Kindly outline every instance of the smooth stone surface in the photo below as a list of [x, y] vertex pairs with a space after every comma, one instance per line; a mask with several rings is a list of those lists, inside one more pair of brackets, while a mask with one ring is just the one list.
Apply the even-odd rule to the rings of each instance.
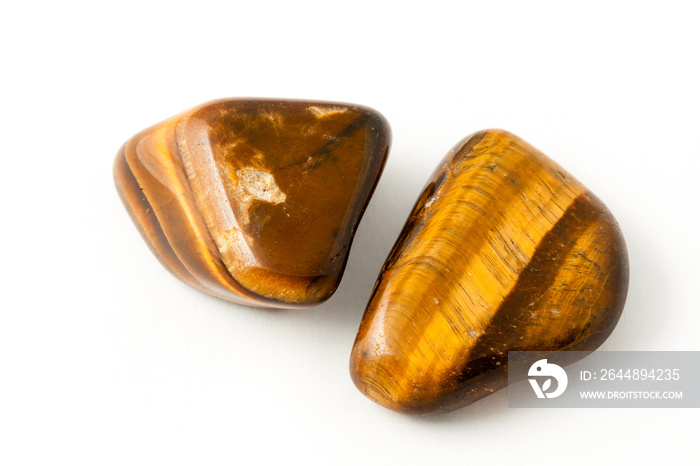
[[263, 307], [301, 307], [322, 302], [332, 295], [340, 281], [356, 228], [382, 172], [389, 150], [390, 132], [387, 121], [374, 110], [349, 104], [251, 99], [229, 99], [206, 103], [137, 134], [123, 146], [116, 157], [114, 170], [117, 189], [134, 222], [153, 251], [167, 269], [185, 282], [217, 297], [244, 304]]
[[628, 287], [628, 256], [620, 228], [603, 203], [561, 167], [518, 137], [499, 129], [475, 133], [456, 146], [440, 164], [426, 186], [380, 274], [360, 326], [351, 357], [351, 375], [360, 392], [387, 408], [406, 413], [431, 413], [449, 411], [465, 406], [507, 385], [507, 351], [593, 351], [610, 335], [622, 312]]

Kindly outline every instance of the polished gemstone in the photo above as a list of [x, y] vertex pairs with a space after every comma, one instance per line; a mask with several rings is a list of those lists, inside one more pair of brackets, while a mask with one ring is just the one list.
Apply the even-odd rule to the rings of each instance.
[[440, 164], [426, 186], [380, 274], [359, 329], [351, 358], [351, 372], [354, 382], [367, 397], [388, 408], [406, 413], [430, 413], [454, 410], [482, 398], [507, 385], [508, 351], [593, 351], [609, 336], [622, 313], [628, 286], [628, 260], [624, 240], [617, 223], [603, 203], [556, 163], [516, 136], [498, 129], [475, 133], [456, 146]]
[[386, 120], [375, 111], [359, 106], [335, 103], [242, 99], [230, 99], [207, 103], [136, 134], [120, 149], [115, 162], [115, 177], [118, 191], [134, 222], [150, 247], [166, 268], [184, 281], [215, 296], [235, 302], [263, 307], [301, 307], [322, 302], [332, 295], [341, 279], [355, 230], [382, 172], [388, 152], [390, 130]]

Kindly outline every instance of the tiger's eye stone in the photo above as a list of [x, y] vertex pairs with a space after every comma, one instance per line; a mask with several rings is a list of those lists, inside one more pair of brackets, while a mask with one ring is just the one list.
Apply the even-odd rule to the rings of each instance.
[[114, 167], [117, 188], [128, 211], [147, 243], [166, 268], [185, 282], [217, 297], [239, 303], [263, 307], [301, 307], [325, 301], [334, 292], [342, 276], [355, 230], [381, 174], [389, 150], [390, 134], [388, 123], [378, 112], [360, 106], [319, 102], [230, 99], [207, 103], [145, 130], [131, 138], [119, 151]]
[[609, 336], [622, 313], [628, 286], [628, 260], [624, 240], [616, 222], [603, 203], [561, 167], [518, 137], [498, 129], [473, 134], [455, 147], [440, 164], [426, 186], [380, 274], [360, 326], [350, 360], [353, 382], [367, 397], [388, 408], [405, 413], [431, 413], [453, 410], [471, 403], [507, 385], [507, 351], [593, 351]]

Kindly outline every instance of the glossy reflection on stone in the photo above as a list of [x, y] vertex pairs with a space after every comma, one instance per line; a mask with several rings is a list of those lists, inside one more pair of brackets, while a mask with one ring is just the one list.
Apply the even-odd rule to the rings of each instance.
[[359, 106], [335, 103], [246, 99], [229, 99], [204, 104], [135, 135], [120, 150], [115, 161], [115, 177], [118, 191], [133, 220], [154, 253], [169, 270], [182, 280], [215, 296], [235, 302], [264, 307], [299, 307], [320, 303], [332, 295], [341, 278], [355, 230], [381, 174], [388, 153], [390, 130], [386, 120], [375, 111]]
[[351, 358], [351, 372], [354, 382], [367, 397], [388, 408], [406, 413], [433, 413], [453, 410], [471, 403], [507, 385], [507, 351], [595, 350], [612, 332], [624, 307], [628, 282], [628, 260], [625, 244], [617, 223], [603, 203], [561, 167], [518, 137], [500, 130], [489, 130], [471, 135], [455, 147], [435, 171], [410, 216], [379, 277], [359, 329]]

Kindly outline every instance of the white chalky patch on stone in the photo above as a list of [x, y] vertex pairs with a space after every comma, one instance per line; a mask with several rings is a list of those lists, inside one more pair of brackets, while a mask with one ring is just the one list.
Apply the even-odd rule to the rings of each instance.
[[251, 200], [258, 200], [275, 204], [279, 204], [286, 201], [286, 196], [279, 188], [275, 182], [274, 177], [269, 173], [249, 167], [236, 170], [236, 176], [238, 183], [238, 192], [241, 200], [244, 202]]
[[312, 106], [307, 109], [314, 114], [317, 118], [323, 118], [337, 114], [342, 114], [347, 112], [347, 109], [342, 107], [334, 107], [336, 106], [324, 107]]

